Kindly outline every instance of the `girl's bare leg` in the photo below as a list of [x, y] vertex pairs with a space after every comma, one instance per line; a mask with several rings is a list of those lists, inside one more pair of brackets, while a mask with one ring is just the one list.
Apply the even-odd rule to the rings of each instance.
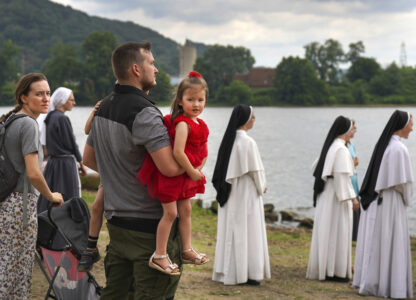
[[179, 230], [181, 239], [182, 247], [183, 250], [190, 249], [191, 247], [191, 215], [192, 207], [190, 201], [190, 199], [184, 199], [186, 200], [181, 200], [177, 202], [177, 205], [179, 213]]
[[[156, 242], [156, 252], [155, 250], [156, 255], [167, 255], [167, 245], [172, 225], [177, 216], [177, 205], [175, 201], [170, 203], [162, 203], [163, 211], [163, 215], [158, 225], [157, 231]], [[169, 265], [169, 261], [167, 258], [163, 258], [159, 259], [153, 258], [153, 261], [159, 265], [165, 270]]]

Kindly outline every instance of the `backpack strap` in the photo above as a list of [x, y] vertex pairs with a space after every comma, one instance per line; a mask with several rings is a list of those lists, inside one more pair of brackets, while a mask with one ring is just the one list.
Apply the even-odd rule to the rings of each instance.
[[[27, 197], [29, 189], [29, 184], [30, 184], [26, 174], [26, 167], [25, 170], [23, 174], [24, 185], [23, 196], [23, 227], [26, 228], [28, 224], [27, 211]], [[1, 129], [0, 135], [2, 139], [1, 142], [0, 150], [3, 149], [5, 140], [5, 133], [6, 129], [13, 121], [22, 117], [31, 117], [25, 114], [16, 114], [14, 113], [8, 117], [4, 123], [4, 125]], [[7, 152], [6, 154], [5, 148], [3, 152], [6, 157], [7, 157]]]
[[[6, 129], [13, 121], [22, 117], [31, 117], [25, 114], [16, 114], [14, 113], [8, 117], [3, 123], [3, 125], [0, 130], [0, 135], [1, 139], [0, 150], [3, 149], [5, 140], [5, 133]], [[4, 153], [7, 158], [7, 154], [5, 150]]]

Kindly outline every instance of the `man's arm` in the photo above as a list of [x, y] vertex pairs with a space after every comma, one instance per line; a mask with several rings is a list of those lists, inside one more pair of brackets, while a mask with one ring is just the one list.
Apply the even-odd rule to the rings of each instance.
[[[178, 163], [174, 159], [172, 150], [171, 146], [167, 146], [153, 152], [149, 153], [158, 169], [164, 176], [171, 177], [180, 175], [184, 173], [184, 169], [180, 167]], [[85, 159], [85, 150], [84, 152], [84, 161]]]
[[98, 172], [94, 149], [93, 147], [87, 144], [86, 144], [84, 149], [83, 158], [83, 164], [93, 170], [97, 172]]

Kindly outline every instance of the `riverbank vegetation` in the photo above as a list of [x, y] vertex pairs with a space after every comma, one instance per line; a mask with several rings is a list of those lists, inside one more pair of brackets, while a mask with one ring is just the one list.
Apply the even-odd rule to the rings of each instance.
[[213, 102], [230, 104], [243, 103], [258, 106], [276, 105], [289, 106], [374, 105], [416, 105], [416, 67], [406, 66], [404, 61], [400, 66], [393, 62], [386, 66], [382, 66], [376, 59], [364, 56], [365, 46], [361, 41], [350, 43], [347, 52], [337, 40], [329, 39], [322, 44], [318, 42], [313, 42], [304, 46], [304, 58], [291, 56], [285, 57], [278, 63], [274, 71], [274, 77], [272, 86], [268, 88], [253, 89], [241, 81], [232, 80], [234, 75], [243, 72], [248, 72], [252, 67], [254, 58], [250, 56], [250, 51], [216, 45], [207, 49], [201, 57], [196, 62], [195, 69], [201, 72], [207, 79], [211, 89], [211, 98]]
[[[289, 56], [282, 59], [275, 68], [272, 87], [266, 88], [251, 88], [243, 82], [234, 79], [234, 75], [249, 72], [253, 67], [255, 61], [248, 48], [216, 45], [207, 48], [202, 56], [198, 57], [194, 68], [202, 74], [209, 84], [209, 98], [208, 105], [227, 106], [243, 103], [256, 106], [285, 106], [382, 105], [416, 105], [416, 68], [409, 66], [398, 66], [395, 62], [383, 67], [373, 58], [363, 56], [365, 49], [364, 44], [360, 42], [350, 44], [348, 52], [344, 52], [340, 43], [331, 39], [322, 44], [314, 42], [305, 46], [305, 58]], [[51, 55], [38, 71], [44, 72], [48, 77], [52, 90], [62, 85], [66, 86], [74, 90], [79, 105], [91, 105], [111, 92], [115, 79], [112, 73], [110, 61], [111, 52], [119, 43], [115, 35], [108, 32], [97, 32], [90, 33], [83, 42], [79, 50], [69, 44], [58, 42], [50, 49]], [[0, 61], [3, 67], [0, 73], [0, 105], [14, 105], [13, 93], [18, 76], [19, 65], [22, 48], [7, 39], [0, 48]], [[169, 105], [173, 97], [174, 89], [170, 81], [170, 75], [160, 68], [157, 80], [158, 85], [150, 94], [160, 103]]]

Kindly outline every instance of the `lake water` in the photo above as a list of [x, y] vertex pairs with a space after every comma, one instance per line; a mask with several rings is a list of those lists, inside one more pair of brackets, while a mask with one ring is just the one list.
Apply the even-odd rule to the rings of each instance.
[[[332, 108], [295, 108], [259, 107], [255, 108], [256, 122], [252, 130], [247, 133], [256, 140], [265, 166], [268, 185], [268, 191], [264, 198], [265, 203], [272, 203], [277, 210], [291, 210], [306, 216], [313, 218], [312, 195], [313, 178], [311, 168], [312, 163], [318, 156], [327, 133], [334, 119], [341, 114], [356, 120], [357, 132], [353, 141], [355, 145], [360, 162], [357, 168], [359, 183], [361, 183], [375, 144], [394, 108], [346, 108], [342, 107]], [[203, 171], [207, 178], [206, 193], [201, 196], [206, 206], [215, 199], [215, 191], [211, 183], [213, 171], [219, 146], [231, 113], [232, 108], [209, 108], [205, 109], [201, 117], [207, 124], [210, 130], [208, 145], [209, 153], [207, 163]], [[77, 107], [66, 113], [71, 120], [79, 147], [82, 154], [86, 139], [83, 128], [92, 108], [86, 107]], [[416, 174], [416, 137], [412, 132], [409, 139], [403, 141], [409, 149], [414, 171]], [[408, 210], [409, 224], [412, 235], [416, 235], [416, 198], [411, 203]], [[416, 108], [400, 108], [403, 110], [407, 110], [416, 116]], [[0, 115], [11, 109], [10, 107], [0, 107]], [[160, 108], [164, 114], [170, 112], [168, 107]]]

